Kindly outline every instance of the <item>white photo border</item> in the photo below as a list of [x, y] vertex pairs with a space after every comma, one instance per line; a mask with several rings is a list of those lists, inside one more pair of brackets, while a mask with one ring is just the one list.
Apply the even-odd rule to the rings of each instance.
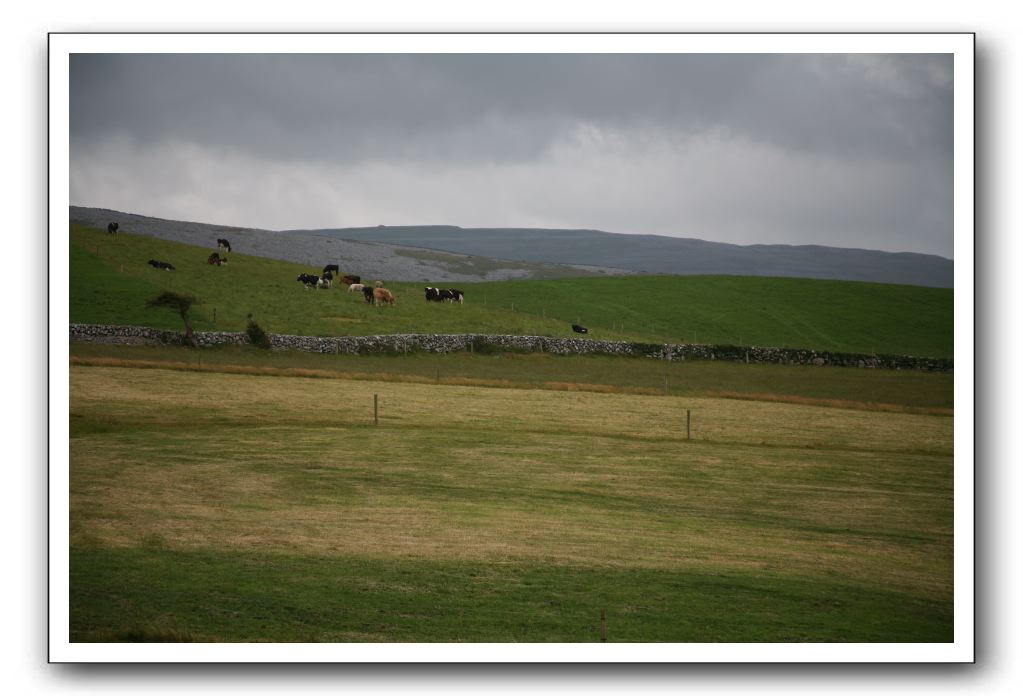
[[[49, 661], [65, 663], [741, 663], [967, 663], [975, 661], [974, 434], [975, 392], [974, 239], [975, 235], [974, 34], [968, 33], [481, 33], [54, 33], [49, 36], [49, 337]], [[69, 202], [69, 76], [70, 55], [77, 53], [882, 53], [938, 53], [954, 55], [954, 277], [955, 339], [954, 508], [954, 639], [951, 643], [835, 644], [675, 643], [593, 644], [447, 644], [129, 644], [73, 643], [69, 641], [69, 347], [66, 337], [70, 313], [65, 279], [69, 253], [66, 239]]]

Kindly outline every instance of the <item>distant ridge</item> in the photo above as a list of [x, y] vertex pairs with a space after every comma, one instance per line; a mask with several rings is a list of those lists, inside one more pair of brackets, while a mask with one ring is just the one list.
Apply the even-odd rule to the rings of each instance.
[[773, 276], [845, 280], [951, 288], [954, 283], [954, 261], [939, 256], [907, 252], [899, 253], [818, 245], [739, 245], [665, 236], [623, 234], [584, 229], [497, 228], [464, 228], [446, 225], [422, 225], [290, 230], [291, 233], [401, 245], [500, 259], [622, 268], [633, 272], [686, 275], [707, 274]]

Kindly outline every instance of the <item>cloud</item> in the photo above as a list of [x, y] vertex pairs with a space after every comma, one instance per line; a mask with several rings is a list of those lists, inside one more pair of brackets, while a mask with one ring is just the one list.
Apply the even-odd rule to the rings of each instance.
[[441, 223], [480, 226], [587, 227], [619, 232], [666, 234], [740, 243], [814, 243], [951, 254], [952, 65], [950, 56], [652, 55], [340, 55], [280, 56], [196, 55], [80, 55], [71, 59], [72, 202], [169, 217], [272, 228]]

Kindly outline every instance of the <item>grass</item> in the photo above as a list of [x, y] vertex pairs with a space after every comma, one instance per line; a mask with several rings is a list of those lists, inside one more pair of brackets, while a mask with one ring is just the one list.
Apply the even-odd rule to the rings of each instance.
[[241, 373], [319, 376], [330, 378], [361, 379], [529, 388], [722, 397], [898, 411], [918, 410], [949, 415], [953, 406], [953, 374], [732, 363], [712, 361], [673, 362], [594, 355], [563, 355], [502, 353], [497, 355], [416, 353], [405, 355], [376, 355], [354, 356], [256, 350], [252, 348], [223, 346], [198, 352], [183, 347], [161, 346], [124, 346], [82, 343], [71, 343], [71, 356], [79, 364], [169, 367]]
[[[607, 609], [609, 641], [949, 641], [952, 637], [952, 418], [699, 397], [583, 392], [74, 365], [70, 368], [71, 640], [326, 641], [595, 641], [599, 609]], [[695, 415], [691, 441], [680, 426], [687, 408]], [[373, 394], [379, 396], [381, 423], [373, 426]]]
[[[191, 293], [203, 302], [193, 311], [196, 330], [243, 331], [249, 314], [268, 332], [304, 335], [362, 335], [396, 333], [490, 333], [574, 336], [569, 325], [578, 321], [590, 328], [589, 338], [649, 342], [691, 342], [790, 347], [847, 352], [907, 354], [925, 357], [952, 357], [952, 290], [852, 282], [752, 277], [706, 276], [587, 277], [546, 280], [458, 283], [468, 299], [464, 305], [424, 302], [421, 283], [386, 282], [399, 301], [395, 307], [374, 308], [355, 295], [338, 289], [323, 291], [305, 290], [295, 279], [299, 273], [320, 269], [235, 253], [223, 268], [205, 265], [209, 250], [147, 237], [111, 234], [71, 224], [71, 321], [81, 323], [114, 323], [179, 328], [180, 321], [171, 312], [145, 309], [144, 302], [162, 289]], [[172, 262], [178, 270], [166, 273], [145, 264], [151, 258]], [[343, 272], [363, 275], [358, 268], [342, 267]]]

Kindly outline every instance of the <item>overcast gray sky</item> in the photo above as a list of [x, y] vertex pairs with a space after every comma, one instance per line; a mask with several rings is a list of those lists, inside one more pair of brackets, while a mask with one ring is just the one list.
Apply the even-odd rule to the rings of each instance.
[[272, 229], [415, 224], [452, 224], [467, 227], [560, 227], [690, 237], [733, 243], [817, 244], [953, 255], [953, 76], [951, 55], [699, 55], [667, 54], [245, 55], [75, 54], [70, 62], [71, 203], [167, 218]]

